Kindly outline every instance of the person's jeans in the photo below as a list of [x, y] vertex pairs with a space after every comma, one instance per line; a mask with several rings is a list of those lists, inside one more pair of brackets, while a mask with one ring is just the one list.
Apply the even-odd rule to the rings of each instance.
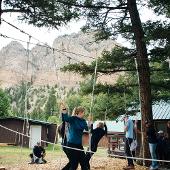
[[87, 152], [85, 156], [85, 158], [88, 169], [90, 169], [90, 162], [89, 164], [91, 157], [92, 157], [94, 153]]
[[[130, 150], [130, 146], [133, 140], [132, 138], [126, 138], [125, 145], [125, 152], [127, 157], [133, 157], [132, 152]], [[128, 162], [128, 166], [134, 166], [133, 161], [133, 159], [129, 158], [127, 158]]]
[[[88, 170], [87, 165], [85, 159], [85, 153], [82, 151], [72, 149], [68, 148], [67, 150], [67, 154], [70, 162], [70, 166], [69, 170], [77, 170], [78, 166], [78, 165], [80, 162], [81, 170]], [[82, 145], [78, 145], [70, 143], [68, 143], [68, 146], [74, 148], [80, 149], [83, 150], [83, 146]]]
[[[151, 143], [149, 143], [149, 148], [152, 160], [153, 159], [157, 159], [156, 153], [156, 149], [157, 145], [155, 142], [155, 144]], [[158, 162], [156, 161], [152, 161], [151, 167], [152, 166], [154, 168], [156, 168], [158, 166]]]
[[[65, 165], [66, 166], [61, 169], [63, 170], [69, 170], [70, 168], [70, 159], [69, 162]], [[66, 147], [63, 147], [63, 151], [64, 151], [68, 159], [69, 159], [69, 155]], [[66, 146], [66, 145], [65, 144], [65, 146]]]

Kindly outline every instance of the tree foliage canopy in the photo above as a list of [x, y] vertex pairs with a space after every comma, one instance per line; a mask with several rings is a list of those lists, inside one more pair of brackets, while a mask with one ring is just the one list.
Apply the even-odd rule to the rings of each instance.
[[[121, 72], [123, 72], [123, 75], [120, 74], [118, 81], [115, 85], [101, 84], [102, 83], [97, 84], [95, 90], [95, 94], [97, 94], [101, 92], [106, 93], [108, 89], [110, 89], [110, 93], [116, 93], [116, 92], [121, 94], [125, 92], [132, 95], [133, 93], [134, 88], [138, 88], [138, 83], [137, 72], [135, 64], [135, 60], [128, 52], [127, 54], [123, 47], [117, 47], [111, 50], [111, 52], [107, 51], [104, 51], [103, 55], [98, 60], [97, 78], [103, 74], [109, 75], [110, 74], [114, 75], [114, 73]], [[170, 100], [170, 95], [169, 91], [170, 83], [169, 77], [170, 79], [170, 74], [169, 65], [167, 60], [167, 56], [165, 57], [159, 57], [159, 53], [155, 53], [154, 55], [150, 55], [150, 59], [151, 81], [153, 99], [154, 101], [159, 100]], [[92, 75], [92, 80], [81, 84], [81, 88], [80, 89], [84, 94], [88, 94], [91, 93], [93, 84], [94, 72], [94, 66], [95, 62], [93, 62], [89, 65], [88, 65], [84, 63], [77, 64], [79, 63], [67, 65], [61, 70], [66, 71], [71, 71], [82, 74], [84, 76], [88, 75]]]
[[5, 117], [9, 116], [9, 112], [10, 106], [9, 99], [6, 93], [1, 89], [0, 90], [0, 117], [3, 118], [1, 117]]

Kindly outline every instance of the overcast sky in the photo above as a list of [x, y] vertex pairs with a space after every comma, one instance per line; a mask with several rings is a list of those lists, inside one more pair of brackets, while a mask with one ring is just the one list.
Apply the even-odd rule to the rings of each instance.
[[[61, 28], [60, 29], [60, 30], [44, 28], [38, 28], [27, 24], [17, 20], [17, 15], [15, 14], [4, 14], [3, 13], [2, 18], [11, 23], [15, 25], [26, 32], [35, 37], [41, 41], [45, 43], [46, 41], [51, 47], [55, 37], [56, 39], [59, 35], [70, 34], [74, 32], [76, 33], [80, 31], [80, 29], [85, 23], [85, 21], [74, 22], [70, 23], [67, 27]], [[28, 36], [13, 28], [7, 24], [3, 22], [2, 23], [0, 26], [0, 33], [1, 33], [8, 36], [24, 40], [24, 41], [28, 41]], [[155, 16], [152, 11], [145, 9], [146, 10], [142, 10], [141, 16], [141, 20], [144, 21], [148, 20], [149, 19], [155, 19], [159, 17], [155, 17]], [[0, 37], [0, 49], [10, 43], [11, 39]], [[129, 44], [128, 42], [120, 37], [117, 40], [118, 42], [126, 46], [130, 45]], [[36, 43], [38, 42], [32, 39], [31, 40], [32, 43]], [[26, 49], [26, 43], [22, 43], [24, 46]]]
[[[23, 30], [39, 40], [45, 43], [46, 41], [51, 46], [55, 38], [59, 36], [59, 35], [70, 34], [74, 32], [76, 33], [80, 31], [80, 27], [85, 23], [85, 21], [73, 22], [66, 27], [64, 27], [60, 28], [60, 30], [44, 28], [38, 28], [27, 24], [17, 20], [17, 15], [11, 14], [3, 14], [2, 17], [3, 19], [12, 24]], [[28, 36], [24, 34], [2, 21], [2, 23], [0, 26], [0, 33], [3, 34], [19, 39], [21, 39], [25, 41], [28, 41]], [[11, 40], [11, 39], [4, 38], [0, 37], [0, 49], [8, 44]], [[36, 43], [39, 42], [32, 39], [31, 40], [32, 43]], [[26, 47], [26, 43], [21, 43], [25, 46], [23, 47]]]

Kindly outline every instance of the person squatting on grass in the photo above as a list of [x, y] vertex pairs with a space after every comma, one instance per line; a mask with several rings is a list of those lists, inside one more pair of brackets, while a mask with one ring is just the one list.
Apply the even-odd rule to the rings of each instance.
[[36, 144], [33, 149], [33, 153], [30, 154], [31, 160], [31, 164], [35, 163], [40, 164], [46, 163], [47, 162], [44, 158], [46, 154], [45, 151], [45, 150], [40, 144], [40, 142], [37, 142], [37, 146]]
[[[79, 149], [83, 150], [82, 141], [83, 132], [84, 130], [88, 131], [88, 127], [85, 119], [83, 119], [85, 113], [85, 109], [82, 107], [76, 107], [73, 111], [73, 112], [72, 116], [69, 116], [66, 108], [62, 106], [62, 121], [68, 122], [67, 142], [67, 146], [70, 147]], [[85, 159], [85, 155], [84, 151], [81, 151], [67, 148], [67, 154], [69, 159], [70, 165], [70, 169], [68, 170], [76, 170], [78, 167], [79, 162], [82, 170], [88, 170], [87, 165]]]
[[[107, 135], [107, 127], [105, 123], [100, 122], [97, 124], [97, 128], [93, 129], [93, 124], [91, 124], [91, 144], [89, 145], [92, 147], [87, 150], [91, 149], [92, 152], [96, 152], [97, 150], [98, 144], [101, 138], [105, 135]], [[90, 166], [89, 162], [94, 153], [88, 152], [86, 153], [86, 157], [85, 157], [88, 169], [90, 170]]]

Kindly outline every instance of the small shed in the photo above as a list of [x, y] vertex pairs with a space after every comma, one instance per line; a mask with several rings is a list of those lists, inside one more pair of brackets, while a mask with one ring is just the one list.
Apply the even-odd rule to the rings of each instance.
[[[0, 143], [4, 143], [14, 145], [21, 145], [26, 147], [33, 148], [36, 143], [39, 142], [42, 140], [53, 143], [55, 140], [56, 134], [56, 130], [57, 126], [58, 125], [47, 122], [37, 120], [29, 119], [28, 118], [28, 122], [25, 118], [19, 117], [11, 117], [7, 118], [0, 118], [0, 126], [1, 124], [0, 131]], [[42, 146], [46, 146], [47, 144], [48, 143], [41, 141], [43, 142], [41, 142]], [[23, 136], [22, 134], [26, 135], [28, 136]]]

